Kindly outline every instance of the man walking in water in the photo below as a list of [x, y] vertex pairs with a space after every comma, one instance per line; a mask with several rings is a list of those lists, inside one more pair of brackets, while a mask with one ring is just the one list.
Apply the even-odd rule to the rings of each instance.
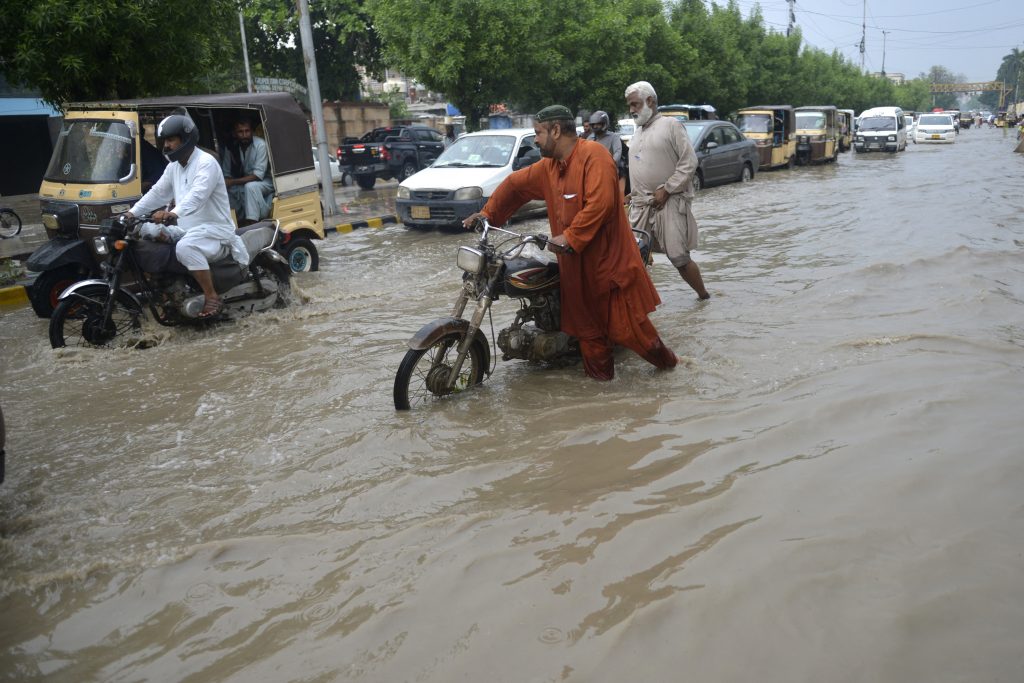
[[631, 185], [629, 218], [633, 227], [651, 232], [659, 251], [664, 252], [683, 278], [703, 301], [711, 297], [704, 285], [699, 267], [692, 259], [690, 253], [698, 244], [697, 224], [690, 207], [693, 194], [692, 179], [699, 163], [685, 129], [675, 118], [661, 116], [657, 111], [657, 95], [649, 82], [641, 81], [626, 87], [625, 97], [631, 115], [638, 125], [630, 142], [629, 170]]
[[661, 302], [642, 260], [627, 219], [619, 192], [616, 167], [609, 153], [598, 143], [578, 139], [570, 109], [556, 104], [541, 110], [535, 117], [536, 144], [542, 155], [541, 161], [513, 173], [500, 184], [482, 210], [463, 221], [468, 229], [482, 215], [496, 225], [503, 225], [519, 207], [531, 200], [545, 199], [552, 236], [549, 246], [557, 255], [560, 270], [562, 330], [578, 338], [586, 375], [599, 380], [614, 379], [613, 344], [619, 344], [632, 350], [659, 369], [675, 368], [678, 357], [664, 344], [647, 316]]

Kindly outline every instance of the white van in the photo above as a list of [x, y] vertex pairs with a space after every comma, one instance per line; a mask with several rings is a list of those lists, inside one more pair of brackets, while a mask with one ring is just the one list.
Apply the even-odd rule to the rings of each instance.
[[881, 151], [896, 152], [905, 150], [907, 143], [907, 130], [903, 111], [898, 107], [877, 107], [863, 111], [857, 121], [857, 129], [853, 143], [855, 151], [860, 152]]

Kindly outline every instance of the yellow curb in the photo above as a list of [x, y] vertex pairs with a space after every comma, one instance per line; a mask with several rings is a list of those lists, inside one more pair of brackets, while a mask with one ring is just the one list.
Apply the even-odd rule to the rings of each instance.
[[368, 227], [374, 228], [378, 228], [382, 227], [383, 223], [382, 219], [378, 218], [371, 218], [366, 221]]
[[28, 303], [27, 289], [24, 286], [18, 285], [16, 286], [0, 288], [0, 306], [19, 306]]

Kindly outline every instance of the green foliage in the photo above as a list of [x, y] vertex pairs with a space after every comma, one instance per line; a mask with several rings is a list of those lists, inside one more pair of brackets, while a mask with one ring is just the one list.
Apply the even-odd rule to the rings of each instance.
[[[319, 0], [309, 4], [318, 79], [322, 98], [336, 100], [357, 100], [360, 95], [360, 74], [357, 67], [362, 66], [371, 74], [381, 77], [383, 70], [380, 41], [362, 0]], [[255, 75], [291, 79], [304, 85], [307, 81], [296, 3], [292, 0], [247, 0], [244, 9], [251, 71]]]
[[405, 96], [397, 87], [391, 91], [379, 94], [365, 98], [369, 101], [378, 102], [385, 104], [389, 107], [389, 115], [392, 120], [401, 120], [409, 118], [410, 111], [405, 99]]
[[119, 0], [14, 0], [0, 4], [0, 70], [10, 83], [39, 90], [45, 100], [59, 107], [67, 102], [208, 91], [222, 85], [222, 65], [236, 60], [238, 27], [234, 4], [228, 0], [149, 0], [145, 2], [126, 2]]

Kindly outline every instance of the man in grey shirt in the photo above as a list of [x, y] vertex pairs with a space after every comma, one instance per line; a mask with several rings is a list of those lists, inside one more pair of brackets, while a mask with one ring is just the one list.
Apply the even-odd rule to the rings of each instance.
[[591, 115], [589, 122], [592, 133], [589, 138], [605, 146], [611, 154], [618, 170], [620, 193], [625, 195], [625, 179], [624, 166], [622, 162], [622, 144], [620, 136], [610, 130], [610, 118], [606, 112], [599, 110]]

